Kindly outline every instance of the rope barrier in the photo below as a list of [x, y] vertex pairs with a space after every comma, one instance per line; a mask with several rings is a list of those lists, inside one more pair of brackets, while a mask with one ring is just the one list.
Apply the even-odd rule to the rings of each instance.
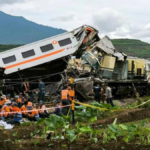
[[141, 104], [137, 106], [131, 108], [136, 108], [145, 104], [149, 102], [150, 102], [150, 100], [149, 100], [145, 102], [144, 102]]
[[[106, 110], [110, 110], [106, 108], [97, 107], [92, 105], [87, 104], [74, 101], [74, 103], [76, 103], [87, 107], [99, 109], [105, 111]], [[115, 111], [113, 112], [118, 111], [123, 111], [127, 109], [115, 109], [110, 111]]]
[[71, 106], [71, 104], [69, 105], [62, 106], [56, 107], [54, 107], [42, 109], [30, 110], [17, 112], [0, 112], [0, 115], [5, 114], [12, 114], [18, 113], [22, 112], [20, 113], [29, 112], [37, 111], [44, 110], [48, 110], [60, 108], [63, 108]]

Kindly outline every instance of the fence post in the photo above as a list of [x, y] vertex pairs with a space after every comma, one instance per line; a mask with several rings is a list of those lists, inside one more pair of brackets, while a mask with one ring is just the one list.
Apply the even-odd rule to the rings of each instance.
[[75, 102], [74, 104], [75, 100], [72, 100], [72, 104], [71, 109], [72, 107], [72, 124], [75, 124], [74, 112], [75, 106]]

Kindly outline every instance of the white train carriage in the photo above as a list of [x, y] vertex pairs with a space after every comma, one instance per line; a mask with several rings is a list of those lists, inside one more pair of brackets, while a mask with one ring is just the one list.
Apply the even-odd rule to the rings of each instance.
[[10, 74], [15, 72], [29, 68], [42, 64], [46, 63], [50, 61], [70, 55], [77, 51], [80, 46], [82, 43], [86, 43], [89, 39], [93, 38], [93, 36], [99, 32], [93, 28], [85, 25], [70, 32], [69, 32], [59, 35], [52, 37], [36, 42], [10, 50], [0, 53], [0, 67], [5, 69], [4, 73], [6, 74]]

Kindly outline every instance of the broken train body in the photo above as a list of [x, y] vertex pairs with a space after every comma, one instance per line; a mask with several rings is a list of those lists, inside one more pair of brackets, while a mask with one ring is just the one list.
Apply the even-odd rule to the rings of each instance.
[[150, 64], [148, 60], [141, 59], [135, 58], [128, 58], [125, 54], [117, 52], [115, 48], [108, 37], [106, 35], [104, 38], [100, 39], [98, 35], [98, 31], [92, 27], [85, 25], [72, 31], [36, 42], [23, 46], [4, 52], [0, 53], [0, 58], [1, 70], [0, 74], [1, 78], [1, 82], [0, 87], [3, 93], [7, 94], [8, 92], [14, 94], [14, 93], [18, 94], [20, 90], [20, 86], [24, 79], [28, 79], [30, 86], [30, 90], [34, 89], [38, 87], [37, 78], [39, 77], [43, 79], [46, 84], [46, 95], [54, 96], [54, 97], [59, 95], [61, 90], [70, 77], [74, 78], [75, 89], [78, 97], [87, 99], [91, 98], [91, 93], [94, 82], [103, 82], [107, 81], [113, 89], [115, 95], [124, 94], [132, 95], [133, 90], [133, 86], [139, 90], [141, 94], [146, 94], [148, 87]]

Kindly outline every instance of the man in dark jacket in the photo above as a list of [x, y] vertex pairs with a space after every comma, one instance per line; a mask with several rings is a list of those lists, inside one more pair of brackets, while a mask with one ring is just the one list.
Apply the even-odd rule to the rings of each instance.
[[100, 103], [101, 95], [103, 91], [102, 87], [101, 89], [99, 82], [93, 89], [94, 97], [97, 102]]

